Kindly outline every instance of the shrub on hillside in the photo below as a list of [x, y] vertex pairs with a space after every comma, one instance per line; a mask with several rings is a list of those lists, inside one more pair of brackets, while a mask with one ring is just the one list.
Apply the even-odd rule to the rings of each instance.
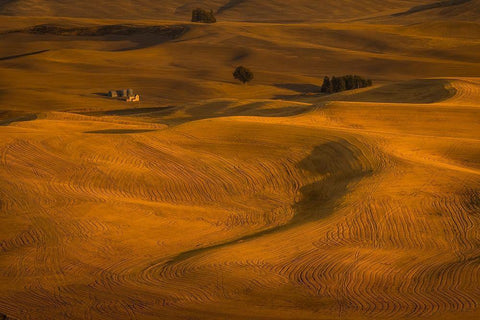
[[192, 22], [211, 23], [215, 23], [216, 19], [214, 15], [212, 10], [209, 11], [199, 8], [192, 10]]
[[333, 76], [331, 79], [327, 76], [325, 78], [321, 90], [322, 93], [328, 93], [339, 92], [347, 90], [351, 90], [361, 88], [372, 86], [373, 84], [372, 80], [368, 79], [364, 79], [363, 77], [356, 75], [344, 75], [346, 76], [337, 77]]
[[233, 74], [234, 78], [240, 81], [244, 84], [253, 80], [254, 76], [252, 72], [249, 69], [242, 66], [240, 66], [236, 68]]

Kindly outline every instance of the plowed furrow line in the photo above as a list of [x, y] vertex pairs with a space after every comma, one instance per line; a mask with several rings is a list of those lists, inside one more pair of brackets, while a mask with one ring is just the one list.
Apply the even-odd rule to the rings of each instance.
[[21, 232], [21, 233], [10, 239], [2, 240], [0, 243], [0, 247], [2, 252], [6, 252], [12, 250], [24, 247], [31, 247], [45, 243], [45, 237], [40, 229], [32, 229], [30, 230]]

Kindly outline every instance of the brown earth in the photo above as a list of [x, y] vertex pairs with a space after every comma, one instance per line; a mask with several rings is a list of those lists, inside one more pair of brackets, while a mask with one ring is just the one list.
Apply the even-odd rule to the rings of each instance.
[[[434, 1], [288, 1], [284, 0], [204, 1], [206, 7], [218, 12], [216, 25], [189, 24], [188, 14], [200, 1], [123, 1], [0, 1], [0, 171], [0, 318], [30, 319], [477, 319], [480, 315], [480, 67], [480, 13], [477, 0], [410, 10], [420, 5], [431, 5]], [[374, 87], [328, 95], [318, 94], [324, 75], [359, 74], [374, 80]], [[132, 88], [142, 96], [140, 104], [106, 98], [108, 90]], [[249, 66], [256, 76], [253, 82], [244, 86], [234, 81], [231, 74], [237, 65]]]

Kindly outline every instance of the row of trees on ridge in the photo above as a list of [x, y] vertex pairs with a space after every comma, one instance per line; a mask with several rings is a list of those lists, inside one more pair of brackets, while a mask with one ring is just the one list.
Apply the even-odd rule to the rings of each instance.
[[324, 79], [323, 86], [322, 84], [321, 91], [323, 93], [332, 93], [361, 88], [372, 86], [373, 84], [372, 80], [363, 78], [363, 77], [356, 75], [344, 75], [346, 76], [336, 77], [334, 76], [330, 79], [327, 75]]
[[192, 17], [191, 21], [193, 22], [208, 23], [215, 23], [216, 19], [214, 15], [212, 10], [209, 11], [199, 8], [192, 10]]

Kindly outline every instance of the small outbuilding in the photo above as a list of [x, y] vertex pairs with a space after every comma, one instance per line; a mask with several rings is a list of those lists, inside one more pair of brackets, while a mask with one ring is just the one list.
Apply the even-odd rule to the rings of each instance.
[[134, 93], [133, 89], [128, 88], [130, 89], [113, 90], [109, 91], [107, 95], [107, 96], [111, 98], [115, 98], [129, 102], [136, 102], [140, 101], [140, 97], [138, 94], [134, 94]]
[[136, 102], [140, 101], [140, 97], [137, 93], [136, 95], [128, 96], [126, 99], [127, 102]]

